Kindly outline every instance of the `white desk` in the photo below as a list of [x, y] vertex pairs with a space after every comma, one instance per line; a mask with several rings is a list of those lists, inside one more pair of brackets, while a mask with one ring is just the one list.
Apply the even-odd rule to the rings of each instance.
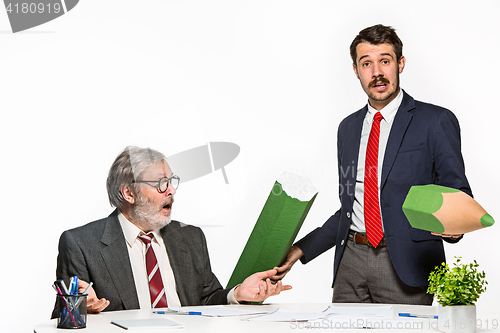
[[[178, 315], [161, 315], [152, 313], [152, 309], [136, 310], [106, 312], [96, 315], [89, 315], [87, 321], [87, 328], [76, 330], [85, 333], [123, 333], [128, 331], [111, 324], [111, 320], [122, 319], [141, 319], [165, 317], [185, 324], [183, 329], [134, 330], [148, 333], [165, 331], [174, 332], [214, 332], [263, 333], [296, 332], [306, 328], [304, 323], [274, 322], [259, 322], [242, 320], [253, 316], [213, 317]], [[295, 304], [285, 303], [281, 304], [249, 305], [238, 305], [234, 307], [251, 307], [268, 311], [272, 311], [278, 308], [300, 312], [320, 312], [326, 309], [330, 304], [324, 303], [320, 304], [312, 303]], [[500, 313], [488, 312], [490, 313], [478, 313], [477, 318], [482, 321], [484, 327], [477, 332], [500, 332]], [[401, 312], [408, 312], [422, 314], [437, 314], [437, 306], [423, 306], [393, 305], [393, 319], [401, 319], [397, 314]], [[407, 333], [416, 332], [437, 332], [437, 321], [433, 319], [418, 319], [423, 321], [423, 329], [386, 329], [387, 332], [403, 332]], [[69, 330], [57, 329], [55, 320], [49, 320], [34, 327], [35, 333], [61, 333]], [[342, 306], [365, 306], [362, 304], [336, 304]], [[494, 330], [492, 320], [497, 320], [498, 327]], [[325, 323], [322, 328], [334, 328], [329, 326]]]

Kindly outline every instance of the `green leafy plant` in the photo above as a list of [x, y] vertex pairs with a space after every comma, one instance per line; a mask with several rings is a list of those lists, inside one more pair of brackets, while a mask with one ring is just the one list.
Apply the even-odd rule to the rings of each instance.
[[451, 268], [448, 264], [444, 263], [436, 267], [429, 275], [429, 285], [426, 293], [434, 294], [438, 301], [442, 306], [459, 305], [474, 305], [481, 293], [485, 291], [488, 283], [485, 279], [485, 275], [484, 271], [479, 272], [476, 260], [472, 263], [468, 264], [461, 263], [461, 257], [455, 257], [456, 261]]

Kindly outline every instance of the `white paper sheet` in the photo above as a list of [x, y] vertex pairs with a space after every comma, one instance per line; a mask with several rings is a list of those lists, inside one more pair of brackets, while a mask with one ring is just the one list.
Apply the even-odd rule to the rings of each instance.
[[218, 306], [193, 306], [173, 308], [169, 308], [169, 311], [173, 312], [177, 314], [183, 314], [196, 313], [200, 313], [204, 316], [215, 317], [219, 317], [238, 316], [260, 314], [265, 314], [269, 312], [264, 310], [256, 310], [255, 307], [251, 308], [241, 307], [235, 307], [233, 306], [229, 307], [220, 305]]
[[247, 320], [252, 321], [279, 322], [300, 322], [320, 320], [338, 320], [347, 319], [347, 322], [354, 321], [354, 322], [369, 319], [392, 319], [393, 315], [392, 306], [351, 306], [347, 307], [341, 306], [335, 306], [331, 305], [324, 312], [297, 312], [279, 309], [271, 313], [247, 319]]
[[276, 311], [263, 315], [246, 319], [252, 321], [275, 322], [302, 322], [312, 320], [320, 319], [328, 317], [332, 315], [321, 312], [299, 312], [291, 311], [283, 309], [277, 309]]
[[127, 330], [134, 330], [157, 329], [178, 328], [183, 328], [184, 326], [183, 324], [166, 318], [159, 318], [155, 319], [126, 319], [114, 320], [110, 323]]
[[393, 318], [393, 310], [392, 306], [338, 306], [330, 305], [324, 312], [328, 314], [335, 315], [336, 318], [354, 318], [352, 317], [361, 318], [386, 318], [390, 319]]

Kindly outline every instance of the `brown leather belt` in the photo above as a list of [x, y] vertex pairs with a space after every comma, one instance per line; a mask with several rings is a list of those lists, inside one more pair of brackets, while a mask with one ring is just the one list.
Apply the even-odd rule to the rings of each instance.
[[[348, 237], [357, 244], [362, 244], [367, 245], [371, 247], [374, 247], [369, 241], [366, 236], [363, 235], [355, 232], [350, 232]], [[380, 246], [387, 246], [387, 243], [385, 237], [383, 237], [379, 243], [377, 247]]]

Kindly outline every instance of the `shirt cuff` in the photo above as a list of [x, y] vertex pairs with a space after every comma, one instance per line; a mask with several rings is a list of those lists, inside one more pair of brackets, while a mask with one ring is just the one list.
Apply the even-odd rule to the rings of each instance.
[[237, 286], [236, 286], [232, 288], [227, 295], [227, 298], [228, 304], [240, 304], [236, 299], [234, 295], [234, 291]]

